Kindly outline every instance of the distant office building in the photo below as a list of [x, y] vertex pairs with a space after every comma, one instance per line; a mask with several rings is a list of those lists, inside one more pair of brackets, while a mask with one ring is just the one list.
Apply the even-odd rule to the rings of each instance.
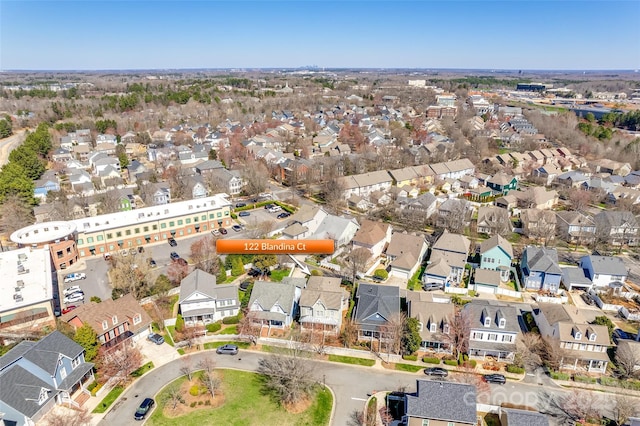
[[543, 92], [554, 87], [553, 86], [552, 84], [538, 83], [518, 83], [517, 86], [516, 90], [519, 91], [542, 92]]

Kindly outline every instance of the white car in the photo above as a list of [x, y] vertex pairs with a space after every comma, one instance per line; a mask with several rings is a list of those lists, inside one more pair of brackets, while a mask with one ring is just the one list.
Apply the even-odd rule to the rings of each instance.
[[86, 279], [86, 274], [84, 273], [72, 273], [65, 276], [63, 281], [64, 283], [68, 283], [76, 281], [83, 279]]
[[83, 293], [82, 289], [78, 286], [74, 286], [64, 289], [63, 294], [66, 296], [70, 295], [74, 293]]
[[211, 234], [215, 236], [219, 236], [220, 235], [220, 231], [219, 233], [218, 229], [212, 229], [211, 232]]
[[64, 303], [67, 304], [73, 303], [84, 300], [84, 294], [82, 293], [77, 292], [71, 294], [67, 296], [63, 299]]
[[271, 213], [281, 212], [282, 210], [283, 209], [279, 206], [275, 206], [270, 208], [267, 210]]

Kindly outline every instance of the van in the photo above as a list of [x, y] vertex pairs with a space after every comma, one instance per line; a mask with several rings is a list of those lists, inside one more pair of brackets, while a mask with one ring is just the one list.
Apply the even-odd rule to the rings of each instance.
[[426, 291], [437, 290], [442, 289], [443, 285], [440, 283], [423, 283], [423, 289]]

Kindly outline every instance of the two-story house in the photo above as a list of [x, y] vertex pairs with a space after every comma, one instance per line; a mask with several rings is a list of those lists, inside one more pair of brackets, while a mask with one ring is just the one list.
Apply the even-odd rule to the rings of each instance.
[[630, 246], [637, 245], [639, 240], [638, 232], [640, 228], [635, 217], [631, 212], [625, 211], [612, 211], [604, 210], [593, 217], [596, 224], [596, 234], [606, 236], [606, 241], [612, 245], [628, 245]]
[[199, 269], [196, 269], [180, 281], [180, 293], [178, 302], [182, 316], [187, 324], [207, 323], [215, 322], [224, 318], [234, 316], [238, 314], [240, 307], [238, 296], [237, 289], [234, 285], [217, 285], [215, 276]]
[[451, 326], [451, 321], [454, 316], [455, 308], [448, 297], [440, 297], [435, 295], [435, 293], [413, 291], [407, 293], [407, 315], [411, 318], [416, 318], [419, 323], [419, 331], [421, 338], [421, 342], [420, 346], [421, 350], [450, 353], [451, 351], [448, 339]]
[[280, 282], [255, 281], [248, 306], [251, 314], [254, 318], [255, 322], [260, 324], [269, 328], [280, 328], [290, 327], [293, 322], [294, 317], [298, 314], [301, 291], [305, 284], [305, 280], [300, 278], [291, 278], [287, 277]]
[[388, 328], [395, 322], [399, 321], [400, 311], [400, 294], [399, 287], [395, 286], [389, 286], [360, 283], [356, 293], [356, 303], [355, 312], [353, 318], [358, 330], [358, 340], [375, 341], [381, 342], [388, 339], [387, 332]]
[[352, 240], [353, 248], [355, 249], [363, 247], [367, 249], [371, 252], [373, 258], [379, 257], [382, 253], [386, 245], [390, 242], [392, 234], [392, 228], [390, 224], [363, 219], [359, 229], [354, 236]]
[[495, 193], [499, 193], [506, 194], [512, 190], [516, 190], [518, 186], [518, 181], [514, 176], [508, 175], [504, 173], [499, 172], [490, 178], [486, 180], [486, 186], [492, 189]]
[[11, 349], [0, 358], [0, 409], [4, 425], [27, 426], [35, 425], [56, 404], [67, 404], [77, 408], [81, 405], [74, 400], [81, 394], [91, 394], [87, 389], [88, 384], [94, 381], [93, 370], [94, 364], [85, 362], [84, 348], [57, 330], [38, 341], [23, 341]]
[[293, 239], [298, 239], [307, 238], [316, 232], [322, 222], [329, 214], [319, 206], [311, 205], [304, 205], [288, 220], [288, 226], [284, 229], [283, 234], [286, 237]]
[[406, 204], [406, 208], [417, 214], [424, 215], [427, 219], [437, 212], [437, 199], [431, 192], [426, 192], [412, 200], [408, 200]]
[[593, 219], [589, 216], [577, 211], [561, 211], [556, 213], [556, 232], [559, 238], [568, 243], [588, 244], [594, 241], [596, 230], [596, 225]]
[[99, 303], [93, 302], [86, 303], [61, 316], [60, 320], [66, 322], [77, 329], [87, 324], [96, 332], [99, 343], [106, 348], [111, 349], [127, 343], [132, 343], [147, 337], [152, 320], [148, 314], [140, 305], [131, 293], [114, 300], [109, 298]]
[[394, 233], [386, 251], [387, 260], [389, 263], [389, 275], [409, 280], [420, 267], [428, 247], [427, 243], [422, 235], [412, 235], [404, 233]]
[[550, 248], [531, 246], [527, 246], [522, 254], [521, 261], [522, 283], [525, 288], [529, 290], [540, 290], [549, 291], [554, 293], [558, 291], [562, 275], [562, 272], [558, 264], [558, 258], [556, 249]]
[[460, 284], [462, 280], [470, 246], [470, 240], [462, 235], [449, 233], [446, 229], [432, 247], [429, 263], [425, 269], [422, 280], [425, 286], [439, 285], [443, 287], [451, 285], [456, 286]]
[[510, 275], [511, 264], [513, 257], [513, 249], [511, 243], [499, 235], [496, 235], [484, 241], [480, 244], [480, 269], [496, 270], [500, 272], [500, 278], [502, 282], [508, 282]]
[[512, 361], [515, 356], [517, 339], [520, 332], [519, 314], [517, 308], [506, 304], [483, 301], [474, 301], [465, 305], [464, 310], [470, 322], [468, 347], [469, 356], [483, 359], [487, 356], [491, 356], [500, 361]]
[[584, 370], [591, 373], [605, 373], [609, 360], [607, 350], [611, 345], [608, 328], [602, 325], [589, 324], [579, 311], [574, 306], [555, 304], [539, 303], [537, 308], [533, 309], [533, 316], [542, 336], [549, 344], [554, 346], [561, 354], [560, 367], [575, 370]]
[[194, 199], [203, 198], [208, 195], [208, 191], [204, 182], [201, 176], [197, 175], [195, 176], [190, 176], [186, 178], [186, 182], [185, 199]]
[[477, 395], [477, 388], [473, 385], [448, 381], [417, 380], [417, 390], [415, 394], [405, 393], [405, 414], [402, 419], [404, 424], [408, 426], [452, 426], [477, 425], [477, 409], [476, 405]]
[[244, 179], [241, 176], [240, 172], [236, 170], [228, 170], [224, 168], [218, 168], [209, 171], [206, 175], [206, 180], [212, 183], [214, 187], [218, 189], [216, 192], [222, 191], [231, 195], [237, 195], [241, 193], [245, 183]]
[[478, 209], [477, 226], [477, 232], [492, 235], [498, 234], [503, 235], [509, 235], [512, 231], [512, 226], [508, 211], [502, 208], [494, 206], [483, 206]]
[[581, 258], [579, 262], [580, 267], [584, 270], [585, 276], [589, 278], [596, 289], [605, 289], [609, 287], [611, 283], [625, 283], [628, 273], [627, 269], [622, 258], [618, 257], [590, 255], [586, 255]]
[[299, 320], [302, 330], [321, 331], [325, 333], [337, 334], [341, 331], [343, 311], [348, 308], [349, 300], [349, 292], [340, 286], [341, 282], [341, 278], [333, 277], [311, 276], [308, 281], [306, 287], [302, 289], [299, 303], [300, 311], [300, 316]]

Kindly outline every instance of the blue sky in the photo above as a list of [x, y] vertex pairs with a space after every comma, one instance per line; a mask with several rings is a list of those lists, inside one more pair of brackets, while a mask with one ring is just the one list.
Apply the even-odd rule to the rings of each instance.
[[177, 1], [12, 1], [0, 0], [0, 69], [64, 70], [297, 67], [312, 65], [323, 67], [531, 69], [640, 69], [640, 1], [582, 1], [554, 0], [532, 2], [520, 1], [394, 1], [390, 0], [348, 1]]

